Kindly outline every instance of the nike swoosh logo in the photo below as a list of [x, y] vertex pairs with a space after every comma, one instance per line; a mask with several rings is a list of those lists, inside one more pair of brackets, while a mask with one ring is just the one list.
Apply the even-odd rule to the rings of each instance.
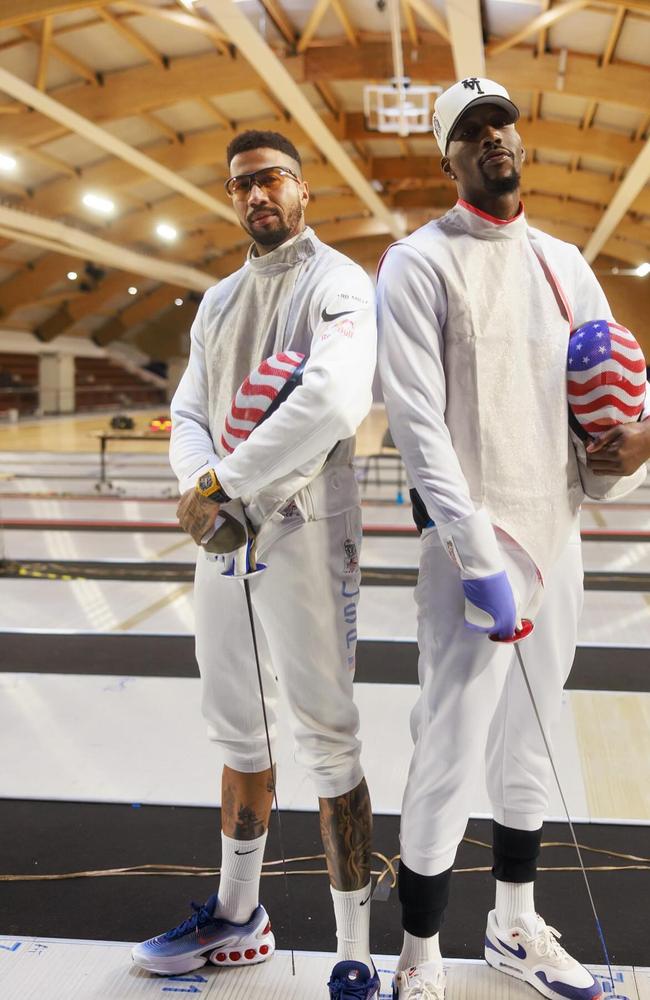
[[497, 937], [497, 940], [500, 946], [504, 948], [514, 956], [520, 959], [526, 958], [527, 954], [526, 950], [519, 943], [516, 950], [511, 947]]
[[253, 849], [248, 851], [242, 851], [235, 849], [235, 854], [240, 856], [247, 855], [254, 853], [258, 850], [257, 849]]
[[360, 902], [360, 906], [363, 906], [367, 904], [371, 897], [371, 894], [369, 893], [366, 899]]
[[325, 322], [332, 321], [346, 315], [350, 314], [357, 310], [348, 310], [340, 312], [333, 314], [328, 313], [326, 308], [324, 308], [321, 314], [321, 317]]

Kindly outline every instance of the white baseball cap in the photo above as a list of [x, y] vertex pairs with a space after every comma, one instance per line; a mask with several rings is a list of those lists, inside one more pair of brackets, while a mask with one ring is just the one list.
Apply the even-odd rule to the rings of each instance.
[[499, 84], [489, 79], [470, 77], [457, 82], [442, 93], [436, 100], [432, 122], [434, 134], [442, 153], [446, 156], [449, 137], [462, 115], [471, 107], [482, 105], [495, 105], [505, 110], [510, 116], [510, 123], [514, 123], [519, 117], [519, 110], [509, 97], [507, 90]]

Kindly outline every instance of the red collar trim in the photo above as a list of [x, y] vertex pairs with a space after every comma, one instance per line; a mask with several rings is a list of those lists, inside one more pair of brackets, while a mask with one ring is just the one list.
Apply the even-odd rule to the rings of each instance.
[[483, 219], [497, 225], [506, 225], [514, 221], [520, 217], [524, 210], [523, 202], [520, 201], [517, 213], [512, 217], [506, 220], [495, 217], [479, 209], [462, 199], [458, 199], [457, 205], [462, 207]]

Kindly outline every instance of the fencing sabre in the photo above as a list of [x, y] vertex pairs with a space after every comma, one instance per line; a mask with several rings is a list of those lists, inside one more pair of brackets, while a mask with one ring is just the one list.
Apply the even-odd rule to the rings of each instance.
[[[277, 793], [276, 776], [266, 709], [266, 705], [250, 587], [250, 578], [266, 570], [266, 565], [257, 561], [256, 550], [256, 538], [241, 506], [235, 501], [228, 505], [230, 512], [234, 509], [235, 519], [231, 513], [229, 521], [221, 529], [231, 533], [229, 543], [234, 539], [241, 543], [242, 535], [238, 532], [244, 528], [244, 543], [234, 552], [229, 553], [231, 560], [229, 565], [222, 575], [229, 578], [242, 580], [247, 608], [264, 723], [275, 809], [278, 827], [278, 834], [287, 906], [287, 927], [290, 944], [292, 975], [296, 976], [292, 915], [281, 816]], [[209, 539], [204, 547], [209, 551], [218, 552], [220, 548], [219, 542]], [[221, 511], [222, 518], [226, 511]]]
[[[511, 638], [501, 639], [495, 636], [489, 636], [494, 641], [512, 644], [518, 661], [551, 766], [570, 830], [594, 918], [599, 939], [601, 944], [613, 991], [615, 990], [614, 981], [611, 963], [602, 927], [592, 893], [589, 881], [579, 845], [550, 745], [545, 732], [519, 646], [519, 642], [531, 634], [534, 627], [533, 622], [529, 619], [523, 619], [520, 626]], [[611, 995], [611, 1000], [616, 1000], [617, 995], [614, 991]]]

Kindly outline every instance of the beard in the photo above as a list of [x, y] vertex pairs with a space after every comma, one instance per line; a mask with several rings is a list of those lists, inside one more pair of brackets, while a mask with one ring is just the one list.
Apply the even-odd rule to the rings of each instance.
[[514, 165], [510, 174], [502, 177], [488, 177], [485, 172], [481, 171], [483, 179], [485, 191], [492, 195], [499, 195], [512, 193], [518, 189], [520, 185], [520, 174], [518, 174]]
[[257, 227], [254, 220], [247, 223], [244, 228], [259, 246], [270, 247], [278, 246], [297, 233], [303, 216], [302, 205], [299, 199], [286, 210], [284, 215], [277, 209], [272, 210], [274, 217], [273, 224]]

